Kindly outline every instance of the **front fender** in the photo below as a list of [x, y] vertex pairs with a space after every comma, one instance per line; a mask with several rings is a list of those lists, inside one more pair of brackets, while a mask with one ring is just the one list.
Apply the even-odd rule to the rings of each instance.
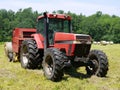
[[32, 36], [36, 42], [37, 46], [37, 48], [42, 49], [44, 49], [44, 39], [42, 35], [40, 34], [32, 34]]

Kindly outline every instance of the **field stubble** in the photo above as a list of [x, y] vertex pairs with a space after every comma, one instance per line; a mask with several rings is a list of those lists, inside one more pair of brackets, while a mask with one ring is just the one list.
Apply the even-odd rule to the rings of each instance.
[[92, 49], [99, 49], [104, 51], [108, 57], [109, 61], [109, 70], [107, 76], [103, 78], [95, 77], [97, 76], [92, 76], [91, 78], [87, 78], [85, 74], [86, 74], [85, 69], [84, 67], [78, 69], [76, 73], [73, 69], [70, 73], [73, 75], [65, 74], [61, 82], [53, 82], [49, 80], [48, 80], [44, 77], [42, 69], [38, 70], [26, 70], [22, 68], [19, 62], [13, 63], [8, 62], [6, 57], [4, 53], [4, 49], [3, 44], [0, 44], [0, 90], [120, 90], [120, 44], [110, 45], [104, 46], [98, 45], [94, 45], [93, 44]]

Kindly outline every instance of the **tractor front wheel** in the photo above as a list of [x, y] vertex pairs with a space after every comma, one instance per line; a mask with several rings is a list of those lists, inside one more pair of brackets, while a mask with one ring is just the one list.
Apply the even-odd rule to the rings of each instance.
[[58, 49], [52, 48], [48, 48], [45, 53], [43, 60], [43, 65], [42, 63], [44, 74], [47, 78], [48, 79], [54, 81], [60, 81], [61, 80], [63, 75], [64, 75], [63, 72], [63, 67], [62, 69], [65, 55], [60, 51]]
[[87, 74], [91, 76], [91, 75], [95, 75], [99, 77], [103, 77], [106, 76], [108, 69], [108, 61], [107, 57], [103, 51], [97, 50], [91, 50], [91, 52], [90, 52], [88, 57], [89, 59], [89, 61], [87, 61], [91, 64], [87, 66], [86, 67]]

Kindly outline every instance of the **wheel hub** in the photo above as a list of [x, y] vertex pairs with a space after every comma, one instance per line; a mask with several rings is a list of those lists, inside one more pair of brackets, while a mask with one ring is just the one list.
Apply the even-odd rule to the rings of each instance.
[[92, 73], [95, 74], [98, 68], [99, 64], [97, 60], [95, 59], [91, 60], [90, 61], [90, 65], [86, 66], [89, 68], [89, 71], [90, 69]]
[[26, 65], [28, 62], [27, 54], [23, 54], [23, 63]]
[[49, 55], [46, 59], [46, 63], [45, 67], [46, 65], [45, 69], [48, 74], [51, 75], [53, 71], [53, 62], [51, 57]]

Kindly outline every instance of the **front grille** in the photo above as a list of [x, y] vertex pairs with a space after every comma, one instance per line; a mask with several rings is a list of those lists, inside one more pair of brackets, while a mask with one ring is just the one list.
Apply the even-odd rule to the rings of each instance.
[[76, 44], [75, 47], [75, 52], [74, 50], [75, 56], [82, 57], [87, 57], [89, 53], [91, 45], [83, 44]]
[[83, 40], [88, 41], [90, 41], [90, 36], [88, 35], [77, 35], [76, 38], [76, 40], [83, 41]]

